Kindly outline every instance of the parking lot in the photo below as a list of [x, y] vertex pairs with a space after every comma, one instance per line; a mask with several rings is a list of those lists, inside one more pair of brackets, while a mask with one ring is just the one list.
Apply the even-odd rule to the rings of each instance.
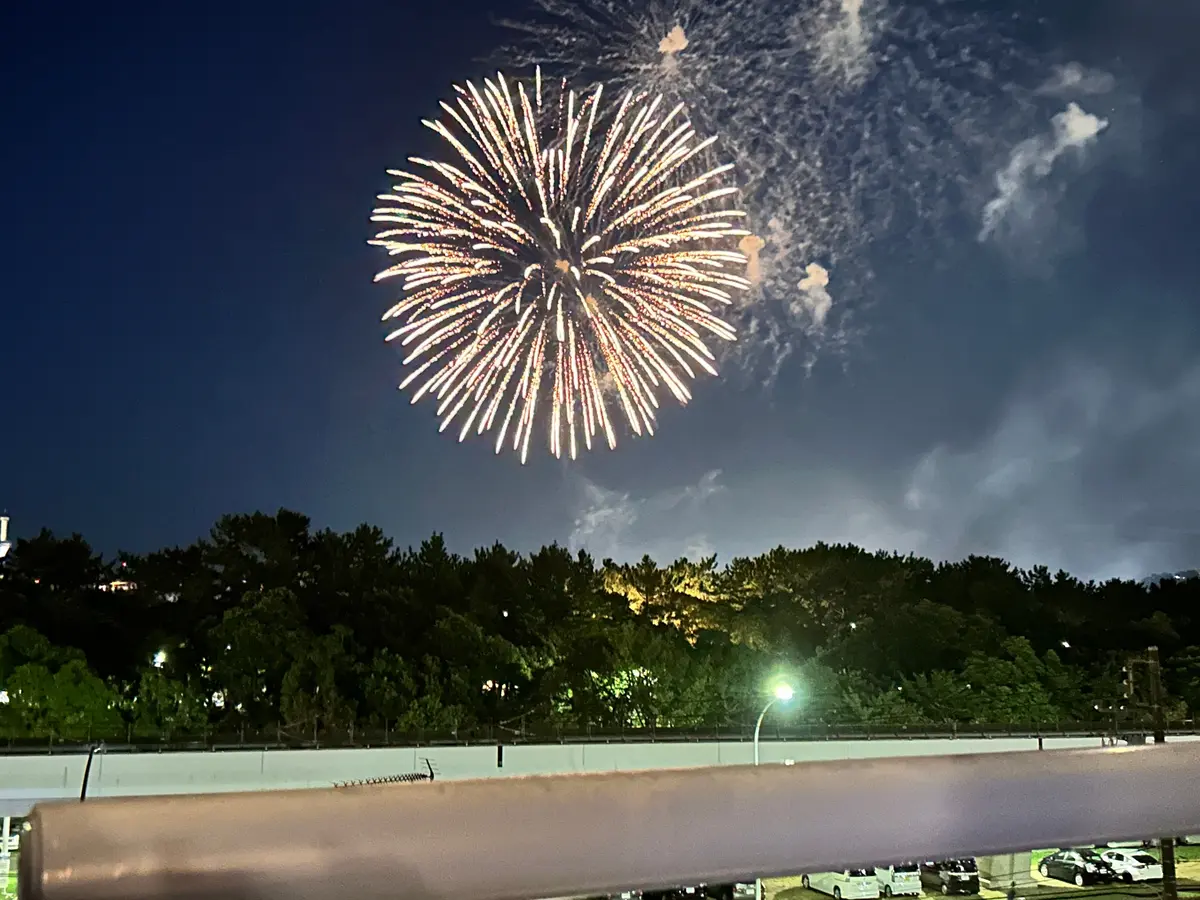
[[[1157, 883], [1102, 885], [1081, 888], [1058, 880], [1042, 878], [1036, 871], [1038, 861], [1051, 851], [1034, 852], [1031, 873], [1035, 886], [1031, 889], [1019, 890], [1018, 897], [1035, 897], [1039, 900], [1055, 900], [1056, 896], [1071, 900], [1130, 900], [1134, 898], [1149, 898], [1161, 896], [1161, 885]], [[1177, 846], [1177, 873], [1180, 897], [1200, 900], [1200, 846]], [[763, 881], [764, 900], [831, 900], [827, 895], [803, 888], [800, 875]], [[1004, 900], [1007, 892], [982, 889], [977, 896], [989, 900]]]

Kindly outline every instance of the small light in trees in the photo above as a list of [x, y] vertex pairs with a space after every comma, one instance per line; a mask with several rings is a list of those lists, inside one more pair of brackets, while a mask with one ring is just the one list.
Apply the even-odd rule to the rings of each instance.
[[1070, 649], [1070, 644], [1067, 640], [1063, 640], [1060, 642], [1062, 647], [1066, 649]]
[[165, 665], [168, 656], [164, 650], [158, 650], [153, 657], [153, 667], [160, 669]]
[[0, 690], [0, 705], [6, 705], [10, 702], [9, 693], [5, 690]]
[[849, 628], [854, 631], [857, 627], [857, 623], [855, 622], [849, 622]]

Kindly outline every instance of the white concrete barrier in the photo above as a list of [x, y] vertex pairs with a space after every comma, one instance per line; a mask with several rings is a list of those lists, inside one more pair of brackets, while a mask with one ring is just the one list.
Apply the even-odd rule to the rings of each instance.
[[388, 900], [419, 900], [596, 897], [635, 887], [746, 881], [754, 877], [832, 870], [888, 859], [930, 859], [1007, 854], [1025, 846], [1061, 847], [1156, 833], [1178, 834], [1200, 829], [1200, 748], [1177, 744], [1161, 748], [954, 755], [920, 759], [864, 759], [799, 766], [732, 766], [521, 779], [498, 778], [375, 789], [283, 791], [222, 796], [163, 797], [46, 805], [37, 810], [20, 857], [20, 896], [26, 900]]
[[[496, 746], [434, 746], [402, 748], [183, 752], [96, 753], [87, 790], [88, 797], [123, 797], [327, 787], [335, 783], [425, 771], [427, 759], [440, 779], [456, 779], [681, 768], [752, 763], [753, 749], [748, 741], [504, 745], [502, 755]], [[1038, 750], [1038, 739], [997, 737], [823, 741], [764, 741], [759, 745], [762, 763], [798, 762]], [[25, 815], [36, 801], [79, 798], [87, 755], [0, 755], [0, 815]], [[1099, 748], [1101, 738], [1045, 738], [1041, 741], [1045, 750]], [[1179, 736], [1171, 740], [1196, 740], [1199, 736]]]

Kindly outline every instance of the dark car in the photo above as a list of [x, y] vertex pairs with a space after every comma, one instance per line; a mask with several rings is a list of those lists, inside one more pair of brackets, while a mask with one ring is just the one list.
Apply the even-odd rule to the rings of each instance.
[[646, 891], [642, 893], [642, 900], [704, 900], [706, 894], [704, 884], [695, 886], [681, 886], [659, 891]]
[[756, 895], [755, 882], [742, 882], [740, 883], [732, 883], [708, 885], [704, 886], [704, 895], [711, 900], [748, 900]]
[[921, 883], [924, 888], [944, 894], [978, 894], [980, 887], [978, 869], [974, 858], [959, 858], [936, 861], [927, 861], [920, 864]]
[[1068, 849], [1055, 852], [1044, 858], [1038, 865], [1038, 871], [1044, 877], [1071, 883], [1078, 885], [1112, 883], [1116, 878], [1115, 869], [1094, 850], [1088, 849]]

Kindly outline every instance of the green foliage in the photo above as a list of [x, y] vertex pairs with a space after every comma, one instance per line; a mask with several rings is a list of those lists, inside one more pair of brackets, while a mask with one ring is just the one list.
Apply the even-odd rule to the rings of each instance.
[[148, 668], [142, 672], [136, 693], [128, 704], [133, 716], [133, 730], [136, 735], [169, 738], [173, 735], [201, 734], [207, 726], [208, 712], [204, 699], [190, 685], [171, 679], [158, 669]]
[[0, 726], [6, 738], [69, 741], [120, 737], [170, 740], [221, 732], [267, 732], [305, 741], [370, 729], [417, 736], [536, 734], [547, 730], [748, 729], [764, 706], [768, 680], [783, 673], [797, 686], [796, 702], [774, 708], [770, 726], [855, 725], [867, 728], [1049, 725], [1101, 720], [1124, 729], [1145, 725], [1144, 705], [1122, 698], [1119, 671], [1125, 659], [1155, 642], [1163, 653], [1169, 714], [1184, 717], [1200, 706], [1200, 624], [1193, 615], [1200, 583], [1090, 584], [1040, 567], [1024, 573], [1001, 560], [975, 557], [947, 564], [839, 545], [774, 550], [720, 567], [715, 559], [600, 564], [554, 545], [525, 556], [495, 544], [466, 557], [452, 553], [439, 534], [404, 552], [369, 525], [344, 534], [313, 530], [304, 515], [280, 513], [225, 516], [196, 544], [106, 563], [78, 535], [62, 540], [47, 532], [16, 544], [0, 576]]
[[54, 669], [38, 663], [27, 663], [14, 669], [6, 682], [7, 697], [5, 727], [9, 736], [46, 736], [56, 740], [89, 740], [94, 735], [106, 735], [121, 727], [120, 696], [108, 685], [89, 670], [84, 660], [75, 658]]
[[325, 728], [344, 728], [355, 722], [356, 704], [348, 683], [354, 679], [354, 654], [351, 646], [352, 634], [345, 626], [335, 626], [330, 634], [308, 636], [292, 649], [292, 662], [282, 682], [280, 697], [280, 712], [286, 728], [304, 733]]

